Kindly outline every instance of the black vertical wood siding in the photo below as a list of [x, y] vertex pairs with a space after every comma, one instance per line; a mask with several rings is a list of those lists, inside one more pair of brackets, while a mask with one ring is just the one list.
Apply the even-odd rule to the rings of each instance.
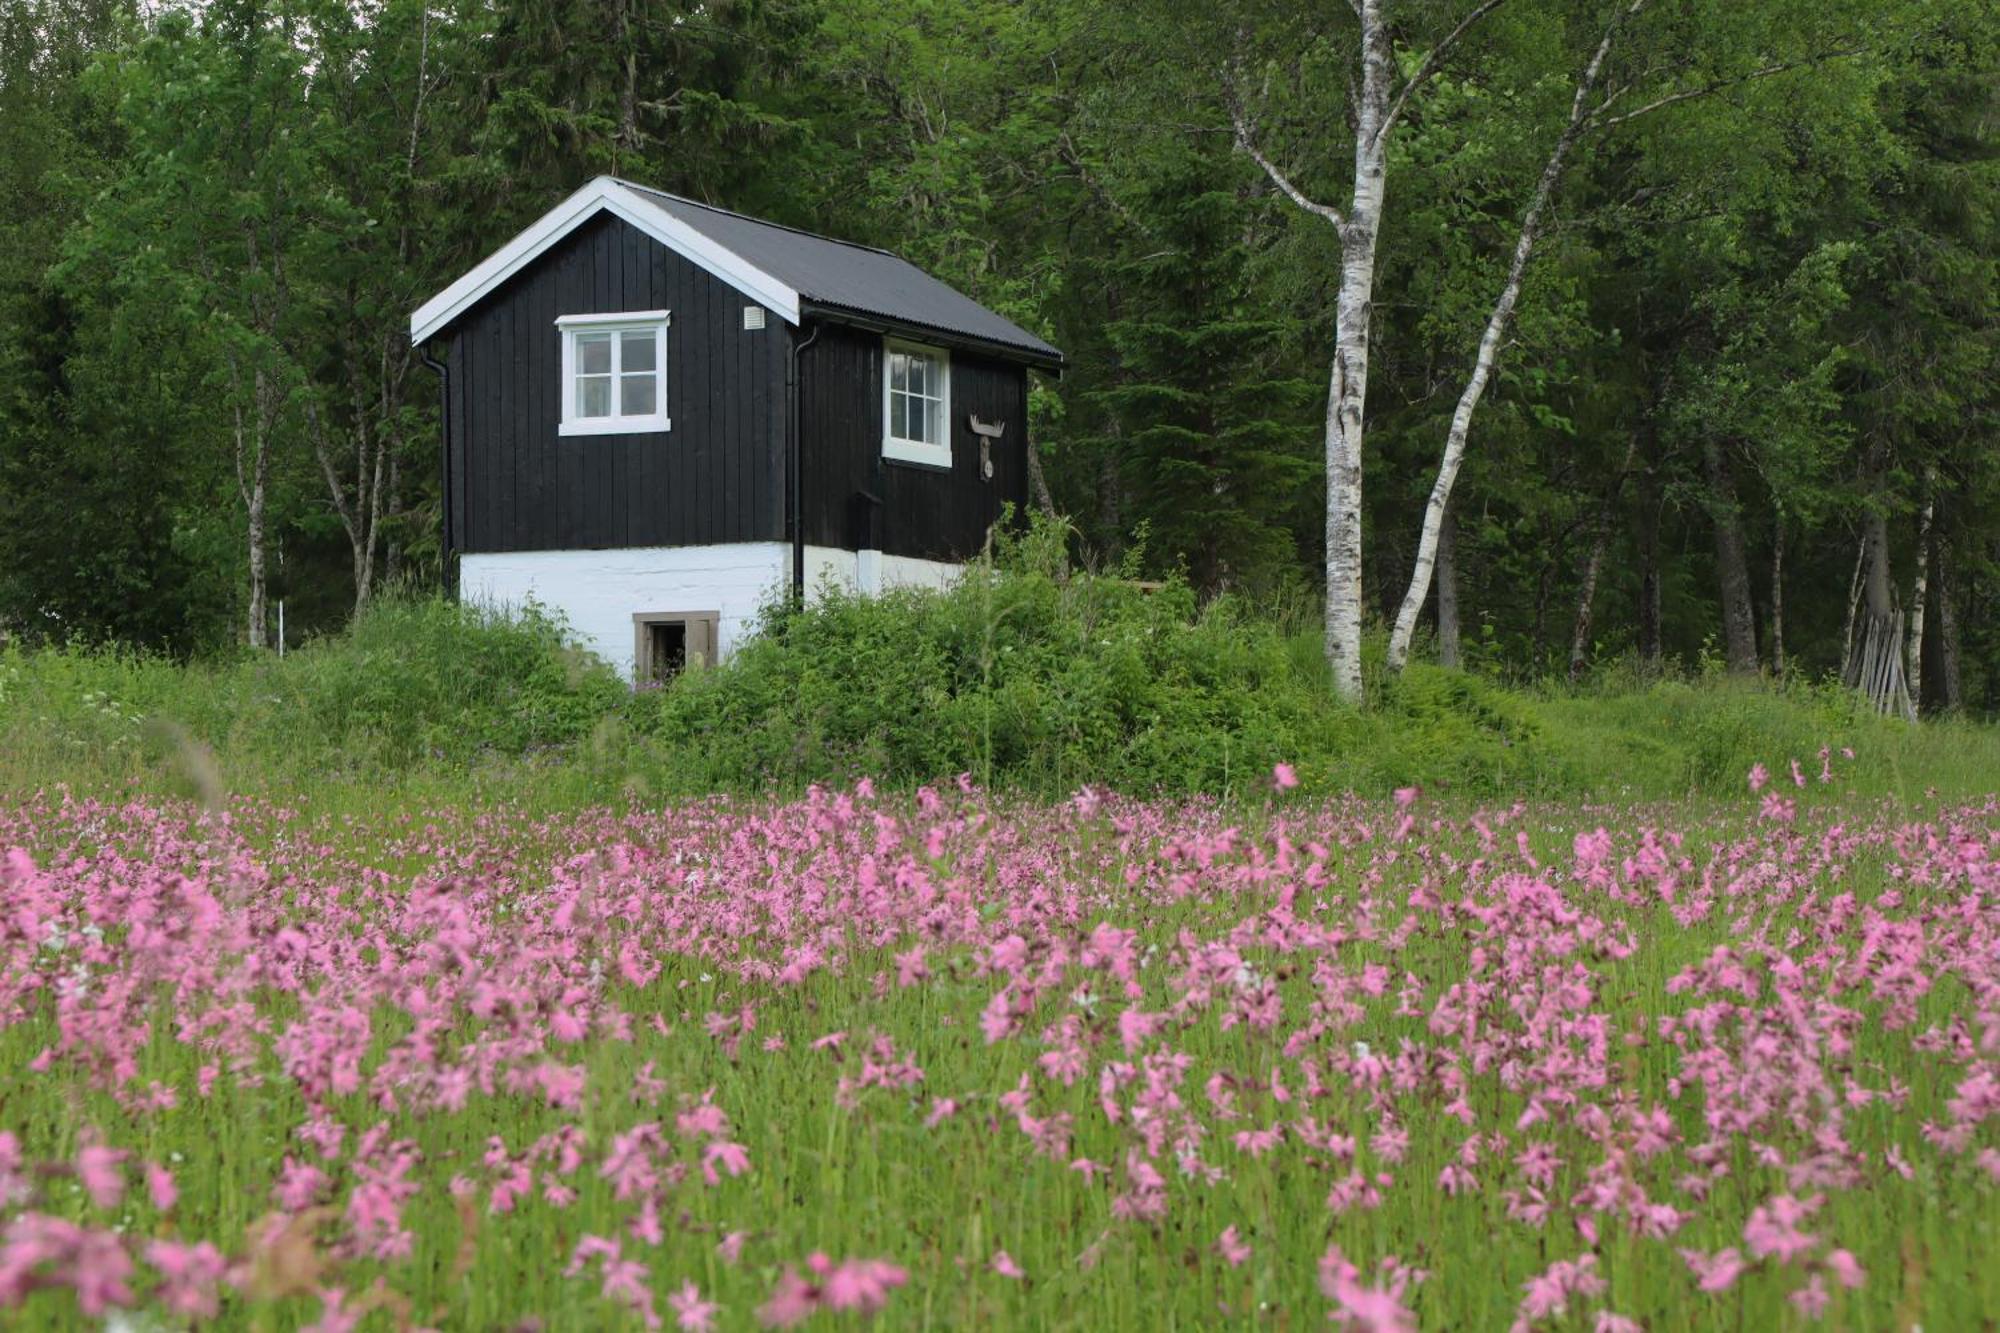
[[[955, 350], [951, 352], [950, 397], [952, 468], [947, 471], [883, 459], [882, 335], [829, 323], [801, 357], [799, 377], [806, 539], [810, 544], [854, 550], [872, 544], [890, 554], [938, 560], [962, 560], [976, 554], [1007, 503], [1020, 515], [1026, 508], [1026, 370], [1021, 365]], [[979, 440], [966, 424], [969, 416], [1006, 424], [1006, 435], [991, 448], [994, 476], [985, 480], [979, 470]], [[862, 498], [864, 493], [880, 499], [879, 507]], [[866, 528], [875, 525], [872, 543]]]
[[[452, 331], [449, 349], [452, 522], [460, 551], [472, 552], [685, 545], [785, 539], [783, 393], [790, 331], [774, 316], [760, 332], [741, 327], [746, 296], [608, 213], [578, 228], [462, 317]], [[555, 322], [560, 315], [670, 310], [667, 338], [667, 407], [672, 429], [656, 433], [561, 436], [561, 336]]]
[[[748, 297], [608, 213], [585, 223], [460, 318], [449, 335], [449, 457], [452, 530], [463, 553], [786, 541], [786, 359], [795, 334], [773, 313], [758, 332], [741, 327]], [[952, 468], [947, 472], [882, 459], [882, 336], [830, 322], [800, 358], [798, 390], [806, 540], [811, 544], [940, 560], [962, 560], [976, 553], [1006, 504], [1025, 512], [1026, 370], [1019, 364], [954, 350], [951, 360]], [[668, 309], [667, 400], [669, 432], [561, 437], [561, 315]], [[966, 423], [972, 415], [1006, 423], [1006, 435], [992, 450], [994, 477], [980, 476], [978, 440]]]

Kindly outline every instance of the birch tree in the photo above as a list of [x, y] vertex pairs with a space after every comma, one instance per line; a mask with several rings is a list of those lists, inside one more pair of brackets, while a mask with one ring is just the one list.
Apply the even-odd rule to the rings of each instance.
[[[1576, 79], [1567, 117], [1555, 139], [1522, 214], [1506, 274], [1486, 320], [1471, 367], [1452, 416], [1425, 515], [1409, 585], [1396, 616], [1388, 651], [1389, 666], [1398, 671], [1407, 663], [1417, 621], [1430, 592], [1441, 526], [1468, 444], [1472, 420], [1487, 389], [1519, 304], [1527, 268], [1543, 232], [1550, 204], [1579, 144], [1586, 138], [1674, 106], [1857, 51], [1855, 44], [1837, 41], [1790, 59], [1766, 59], [1734, 73], [1694, 81], [1683, 76], [1651, 84], [1655, 65], [1676, 69], [1672, 59], [1630, 61], [1630, 75], [1612, 73], [1613, 49], [1629, 44], [1650, 0], [1618, 0]], [[1741, 616], [1732, 619], [1732, 667], [1755, 671], [1754, 621], [1749, 622], [1747, 649], [1734, 624]], [[1740, 539], [1719, 529], [1725, 562], [1740, 554]]]
[[1252, 71], [1245, 57], [1248, 33], [1239, 33], [1237, 49], [1224, 74], [1235, 141], [1290, 203], [1334, 230], [1341, 252], [1334, 341], [1324, 421], [1325, 531], [1324, 650], [1338, 695], [1357, 703], [1361, 697], [1363, 447], [1373, 293], [1384, 208], [1391, 137], [1411, 98], [1433, 79], [1469, 31], [1507, 0], [1481, 0], [1439, 37], [1407, 78], [1398, 78], [1392, 8], [1382, 0], [1350, 0], [1358, 25], [1352, 36], [1348, 115], [1352, 166], [1345, 203], [1328, 203], [1303, 189], [1266, 147], [1262, 120], [1272, 70]]

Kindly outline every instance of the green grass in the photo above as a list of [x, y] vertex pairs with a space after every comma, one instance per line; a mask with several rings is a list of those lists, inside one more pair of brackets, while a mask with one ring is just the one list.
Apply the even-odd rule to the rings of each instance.
[[1308, 791], [1377, 793], [1406, 786], [1485, 797], [1668, 799], [1737, 792], [1751, 763], [1809, 763], [1827, 745], [1864, 753], [1867, 790], [1901, 797], [2000, 790], [2000, 729], [1955, 719], [1912, 726], [1871, 715], [1853, 695], [1827, 684], [1738, 682], [1713, 674], [1645, 681], [1616, 671], [1581, 687], [1524, 688], [1419, 663], [1395, 676], [1382, 671], [1371, 642], [1369, 705], [1353, 709], [1332, 698], [1316, 635], [1226, 599], [1203, 607], [1178, 583], [1157, 591], [1064, 568], [1040, 533], [946, 594], [908, 591], [873, 600], [830, 594], [802, 614], [771, 613], [765, 630], [720, 668], [684, 674], [670, 689], [631, 692], [601, 663], [566, 645], [561, 624], [537, 613], [515, 620], [442, 601], [381, 601], [350, 631], [288, 654], [185, 664], [110, 650], [0, 648], [0, 787], [21, 791], [52, 782], [168, 793], [313, 791], [366, 808], [386, 791], [433, 799], [522, 799], [550, 808], [721, 791], [791, 793], [866, 777], [899, 789], [970, 774], [982, 784], [1054, 799], [1087, 784], [1136, 794], [1258, 796], [1277, 762], [1293, 764]]

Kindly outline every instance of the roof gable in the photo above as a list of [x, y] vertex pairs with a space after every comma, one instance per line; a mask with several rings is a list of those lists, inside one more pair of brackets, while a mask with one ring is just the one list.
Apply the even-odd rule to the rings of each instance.
[[795, 325], [798, 319], [798, 296], [795, 290], [644, 200], [615, 178], [598, 176], [412, 313], [410, 325], [413, 342], [429, 339], [567, 235], [602, 211], [613, 213], [717, 277], [748, 294]]
[[420, 342], [435, 335], [562, 238], [600, 212], [611, 212], [780, 315], [793, 326], [816, 309], [833, 318], [858, 317], [1010, 351], [1037, 363], [1060, 367], [1063, 354], [1049, 344], [890, 252], [816, 235], [723, 210], [607, 176], [594, 179], [417, 310], [411, 317], [411, 337]]

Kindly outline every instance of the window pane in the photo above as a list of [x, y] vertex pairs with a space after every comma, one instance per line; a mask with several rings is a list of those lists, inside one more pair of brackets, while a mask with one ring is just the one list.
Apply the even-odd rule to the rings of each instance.
[[929, 358], [920, 356], [910, 356], [909, 388], [912, 393], [922, 395], [928, 393], [929, 371]]
[[889, 357], [890, 388], [893, 392], [907, 389], [909, 359], [904, 353], [892, 352]]
[[632, 374], [621, 376], [621, 416], [650, 416], [656, 411], [656, 383], [654, 375], [649, 371], [643, 374]]
[[937, 443], [933, 425], [935, 408], [929, 400], [921, 398], [911, 399], [910, 413], [912, 429], [910, 438], [927, 443]]
[[908, 438], [907, 423], [907, 396], [901, 393], [891, 393], [890, 398], [890, 418], [889, 433], [892, 438]]
[[576, 340], [575, 357], [576, 372], [580, 374], [600, 374], [609, 373], [611, 369], [611, 342], [613, 335], [608, 333], [577, 334]]
[[627, 331], [622, 335], [621, 368], [625, 372], [655, 370], [655, 332], [651, 330]]
[[608, 417], [610, 413], [611, 393], [611, 384], [608, 376], [580, 377], [577, 382], [577, 416], [587, 418]]

